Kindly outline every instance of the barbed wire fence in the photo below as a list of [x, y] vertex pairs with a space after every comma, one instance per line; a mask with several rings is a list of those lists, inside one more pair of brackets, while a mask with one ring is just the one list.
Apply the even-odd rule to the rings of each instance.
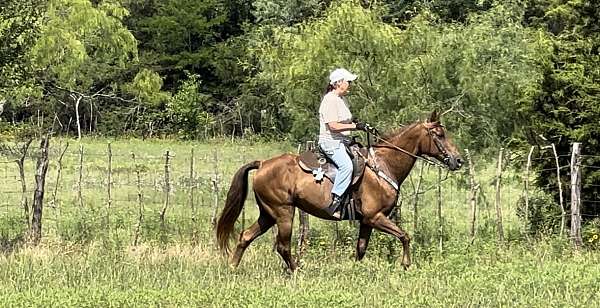
[[[51, 146], [48, 154], [50, 163], [46, 183], [46, 208], [51, 211], [43, 220], [54, 223], [55, 230], [60, 231], [64, 211], [89, 210], [101, 217], [100, 227], [109, 232], [116, 228], [130, 230], [132, 245], [138, 245], [143, 238], [144, 225], [156, 219], [163, 226], [161, 233], [191, 231], [186, 236], [198, 243], [201, 229], [211, 231], [224, 200], [231, 177], [237, 168], [250, 159], [267, 159], [248, 153], [247, 147], [241, 146], [233, 157], [224, 158], [225, 153], [217, 145], [210, 149], [199, 149], [192, 147], [177, 153], [167, 150], [153, 154], [116, 149], [109, 143], [104, 150], [88, 149], [83, 145], [73, 146], [62, 140]], [[472, 244], [480, 233], [493, 228], [499, 242], [505, 241], [505, 219], [507, 214], [521, 225], [521, 234], [527, 237], [532, 189], [533, 162], [555, 162], [555, 167], [543, 170], [555, 171], [557, 187], [553, 188], [559, 192], [560, 234], [567, 233], [577, 247], [581, 246], [581, 217], [590, 218], [591, 214], [581, 213], [581, 206], [600, 206], [600, 199], [580, 199], [581, 175], [590, 170], [599, 170], [600, 166], [584, 163], [587, 158], [599, 158], [592, 155], [581, 155], [575, 144], [572, 153], [557, 153], [554, 146], [531, 148], [527, 155], [512, 153], [504, 149], [499, 149], [493, 176], [479, 174], [478, 162], [467, 148], [464, 152], [467, 164], [462, 172], [450, 173], [418, 162], [402, 187], [396, 210], [392, 213], [397, 223], [418, 238], [433, 235], [427, 229], [433, 225], [436, 246], [440, 252], [444, 250], [444, 242], [448, 237], [448, 228], [462, 223]], [[34, 191], [32, 183], [33, 165], [23, 157], [32, 159], [37, 155], [30, 150], [21, 156], [3, 151], [0, 156], [0, 212], [5, 215], [21, 212], [28, 225], [31, 220], [29, 208]], [[310, 236], [309, 216], [300, 211], [297, 247], [297, 259], [307, 250]], [[519, 198], [524, 205], [523, 218], [520, 222], [514, 212], [506, 213], [506, 204], [517, 204]], [[508, 186], [503, 180], [508, 169], [516, 170], [508, 174], [513, 177]], [[244, 209], [239, 220], [242, 231], [246, 224], [246, 213]], [[169, 219], [175, 222], [175, 229], [170, 231], [164, 226]], [[563, 183], [563, 176], [569, 174], [572, 178], [570, 183]], [[187, 223], [191, 228], [176, 228], [179, 222]], [[433, 222], [427, 226], [421, 221], [425, 218]], [[558, 165], [568, 157], [572, 163]], [[571, 193], [567, 196], [563, 190], [563, 184]], [[24, 149], [24, 144], [12, 146]], [[340, 235], [336, 224], [336, 239]], [[19, 168], [19, 160], [26, 164]], [[19, 173], [25, 173], [25, 182]], [[570, 231], [565, 229], [570, 221]]]
[[[166, 228], [167, 224], [179, 234], [186, 228], [177, 224], [184, 222], [191, 232], [190, 237], [197, 242], [199, 234], [213, 234], [198, 231], [211, 229], [216, 221], [216, 216], [221, 208], [232, 175], [238, 167], [246, 163], [248, 146], [240, 145], [234, 155], [230, 155], [218, 145], [200, 150], [192, 147], [178, 153], [166, 149], [161, 153], [140, 153], [115, 148], [109, 142], [104, 150], [95, 146], [89, 149], [84, 145], [72, 146], [62, 140], [51, 145], [49, 153], [50, 166], [46, 179], [44, 204], [47, 212], [44, 219], [46, 225], [51, 222], [56, 231], [61, 232], [61, 220], [66, 212], [72, 213], [89, 211], [97, 217], [100, 228], [109, 232], [115, 228], [130, 229], [134, 246], [140, 242], [145, 225], [154, 220], [159, 221], [163, 232], [169, 232]], [[23, 169], [18, 168], [19, 157], [5, 151], [0, 151], [0, 217], [22, 216], [28, 224], [32, 219], [28, 207], [24, 207], [23, 199], [29, 204], [34, 192], [32, 182], [34, 153], [29, 153]], [[241, 227], [245, 227], [245, 210], [241, 217]], [[26, 174], [23, 178], [19, 178], [19, 170]], [[250, 156], [259, 159], [255, 150]], [[13, 148], [20, 145], [12, 144]]]

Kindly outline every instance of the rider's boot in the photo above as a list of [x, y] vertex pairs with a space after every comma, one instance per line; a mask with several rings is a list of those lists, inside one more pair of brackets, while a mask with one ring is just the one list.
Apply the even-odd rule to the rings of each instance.
[[329, 215], [339, 220], [341, 216], [341, 209], [342, 197], [332, 193], [332, 201], [331, 203], [325, 210]]

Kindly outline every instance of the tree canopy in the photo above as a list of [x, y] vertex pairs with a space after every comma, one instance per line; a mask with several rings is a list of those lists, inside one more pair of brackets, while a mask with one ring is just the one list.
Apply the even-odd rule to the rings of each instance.
[[126, 0], [70, 0], [24, 1], [8, 0], [0, 14], [1, 64], [2, 127], [31, 123], [30, 118], [37, 114], [54, 119], [55, 130], [73, 133], [79, 124], [84, 133], [120, 135], [171, 135], [186, 138], [203, 138], [219, 135], [255, 133], [299, 140], [315, 138], [317, 108], [329, 72], [336, 67], [346, 67], [361, 76], [349, 96], [354, 114], [383, 129], [396, 127], [419, 118], [433, 109], [450, 110], [444, 120], [462, 146], [482, 150], [490, 146], [538, 143], [540, 134], [564, 147], [573, 141], [588, 140], [592, 151], [598, 140], [594, 123], [598, 117], [598, 4], [588, 1], [544, 0], [513, 1], [473, 0], [439, 1], [319, 1], [289, 2], [274, 0], [241, 1], [237, 0]]

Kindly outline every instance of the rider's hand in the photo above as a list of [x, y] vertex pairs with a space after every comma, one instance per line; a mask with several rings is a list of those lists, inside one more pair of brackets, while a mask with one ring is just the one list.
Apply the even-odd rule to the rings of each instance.
[[359, 123], [355, 123], [357, 131], [358, 130], [359, 130], [372, 133], [372, 134], [379, 135], [379, 133], [377, 129], [373, 127], [369, 124], [368, 123], [358, 122]]
[[358, 123], [355, 123], [356, 129], [358, 130], [367, 131], [368, 124], [360, 122], [356, 122]]

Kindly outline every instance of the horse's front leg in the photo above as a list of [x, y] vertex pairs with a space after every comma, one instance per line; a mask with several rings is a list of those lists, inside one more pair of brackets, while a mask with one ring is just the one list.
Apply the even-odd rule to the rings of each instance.
[[374, 216], [367, 221], [368, 224], [376, 229], [392, 235], [399, 239], [402, 243], [403, 247], [403, 254], [402, 265], [407, 269], [411, 265], [410, 252], [409, 243], [410, 245], [410, 238], [406, 232], [400, 228], [390, 220], [387, 216], [380, 212]]
[[356, 254], [356, 260], [358, 261], [362, 260], [365, 255], [369, 242], [373, 227], [363, 223], [361, 223], [360, 226], [358, 239], [357, 243]]

